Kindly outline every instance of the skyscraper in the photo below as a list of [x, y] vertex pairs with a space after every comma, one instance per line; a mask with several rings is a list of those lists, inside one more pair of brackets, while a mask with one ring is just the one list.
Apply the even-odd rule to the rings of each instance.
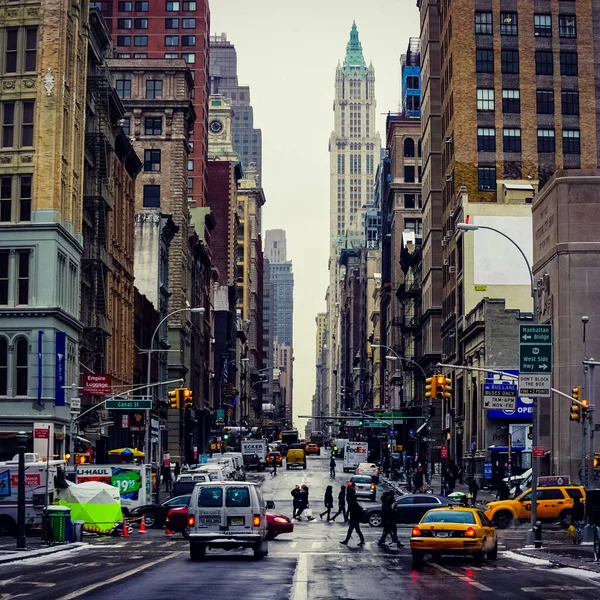
[[229, 101], [234, 111], [233, 138], [234, 149], [240, 157], [244, 169], [251, 163], [255, 163], [260, 182], [262, 185], [262, 133], [260, 129], [254, 128], [253, 117], [253, 109], [250, 103], [250, 86], [239, 85], [237, 73], [237, 53], [234, 45], [227, 40], [226, 33], [210, 37], [210, 94], [223, 94]]
[[286, 255], [287, 251], [285, 230], [278, 229], [267, 230], [265, 236], [265, 255], [271, 263], [280, 263], [286, 261]]

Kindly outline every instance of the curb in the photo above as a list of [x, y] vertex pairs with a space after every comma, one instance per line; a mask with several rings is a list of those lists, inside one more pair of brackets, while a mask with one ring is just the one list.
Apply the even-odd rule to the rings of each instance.
[[[584, 562], [579, 558], [574, 558], [558, 555], [543, 548], [535, 550], [530, 550], [525, 548], [511, 550], [513, 553], [518, 554], [524, 557], [547, 561], [559, 567], [581, 569], [594, 574], [600, 577], [600, 564], [593, 561]], [[592, 565], [597, 565], [594, 569]]]
[[4, 564], [13, 562], [17, 562], [33, 558], [37, 558], [74, 550], [89, 546], [90, 545], [82, 542], [80, 542], [28, 551], [14, 551], [14, 553], [6, 556], [0, 556], [0, 564]]

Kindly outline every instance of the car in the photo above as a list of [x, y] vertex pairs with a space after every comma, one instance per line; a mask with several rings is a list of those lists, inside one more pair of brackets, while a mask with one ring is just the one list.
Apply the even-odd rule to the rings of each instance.
[[377, 486], [370, 475], [353, 475], [346, 484], [348, 488], [354, 488], [357, 497], [368, 497], [371, 501], [375, 501], [376, 499]]
[[202, 560], [205, 556], [208, 548], [230, 550], [240, 548], [251, 548], [256, 559], [261, 559], [268, 555], [268, 527], [266, 515], [266, 504], [263, 499], [261, 487], [254, 482], [222, 482], [198, 483], [194, 489], [188, 507], [188, 537], [190, 544], [190, 557], [192, 561]]
[[173, 485], [172, 496], [190, 495], [196, 483], [207, 481], [210, 481], [210, 477], [209, 473], [199, 473], [191, 471], [179, 475]]
[[254, 470], [258, 472], [259, 471], [265, 471], [265, 463], [261, 459], [259, 455], [255, 453], [250, 454], [243, 454], [244, 462], [244, 467], [246, 471]]
[[360, 463], [356, 468], [356, 475], [371, 475], [374, 479], [374, 481], [377, 485], [379, 482], [379, 475], [380, 471], [378, 466], [373, 463]]
[[283, 515], [270, 512], [267, 512], [268, 538], [269, 540], [273, 540], [279, 535], [287, 533], [292, 533], [294, 529], [294, 525], [289, 517]]
[[[450, 501], [447, 497], [428, 494], [411, 494], [409, 495], [395, 496], [396, 509], [395, 516], [396, 523], [413, 524], [419, 521], [426, 512], [434, 508], [440, 508], [449, 505]], [[378, 527], [382, 526], [382, 507], [380, 503], [379, 505], [371, 506], [365, 508], [364, 522], [368, 523], [371, 527]]]
[[304, 449], [298, 445], [298, 447], [293, 446], [288, 449], [286, 455], [286, 470], [288, 470], [293, 466], [299, 466], [306, 470], [307, 466], [306, 459], [306, 454]]
[[283, 455], [285, 455], [288, 449], [288, 445], [283, 443], [280, 443], [277, 448], [279, 452]]
[[170, 509], [165, 520], [165, 529], [166, 529], [173, 533], [182, 533], [185, 538], [187, 538], [188, 531], [188, 523], [189, 513], [187, 505]]
[[145, 524], [147, 528], [159, 528], [163, 526], [167, 517], [169, 510], [176, 507], [187, 506], [189, 503], [191, 495], [187, 494], [168, 499], [160, 504], [154, 504], [144, 505], [133, 508], [130, 512], [131, 518], [139, 518], [144, 517]]
[[277, 466], [282, 466], [283, 460], [283, 458], [280, 452], [269, 452], [267, 455], [266, 460], [267, 465], [272, 465], [274, 461], [275, 462]]
[[495, 528], [483, 512], [477, 509], [450, 506], [428, 510], [411, 532], [410, 545], [412, 553], [413, 565], [417, 567], [421, 565], [426, 554], [430, 553], [437, 557], [443, 554], [472, 554], [477, 562], [481, 562], [486, 554], [489, 560], [496, 560], [498, 551], [498, 542]]
[[[573, 506], [573, 498], [578, 497], [585, 502], [585, 492], [584, 487], [569, 485], [567, 486], [537, 486], [537, 518], [542, 521], [559, 520], [563, 526], [568, 527], [571, 522], [571, 510]], [[512, 523], [531, 519], [531, 511], [532, 497], [530, 488], [514, 499], [497, 501], [486, 504], [486, 515], [494, 524], [497, 528], [502, 529], [509, 527]]]
[[319, 456], [321, 455], [321, 451], [319, 446], [317, 444], [313, 443], [308, 443], [305, 448], [305, 449], [306, 454], [315, 454]]

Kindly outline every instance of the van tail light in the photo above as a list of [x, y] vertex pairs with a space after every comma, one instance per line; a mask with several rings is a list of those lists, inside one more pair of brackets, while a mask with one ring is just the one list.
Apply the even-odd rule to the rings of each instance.
[[253, 526], [255, 527], [259, 527], [261, 523], [261, 519], [260, 515], [254, 515], [253, 520]]
[[188, 525], [189, 527], [193, 527], [195, 524], [195, 518], [192, 514], [192, 516], [189, 516], [188, 521]]
[[476, 536], [476, 531], [471, 527], [469, 527], [464, 533], [464, 537], [473, 538], [477, 537]]
[[418, 537], [422, 536], [422, 533], [420, 529], [416, 526], [414, 527], [413, 528], [411, 534], [412, 537]]
[[375, 484], [372, 484], [370, 485], [371, 489], [375, 489]]
[[347, 483], [347, 487], [352, 487], [353, 485], [353, 481], [352, 483], [351, 481]]

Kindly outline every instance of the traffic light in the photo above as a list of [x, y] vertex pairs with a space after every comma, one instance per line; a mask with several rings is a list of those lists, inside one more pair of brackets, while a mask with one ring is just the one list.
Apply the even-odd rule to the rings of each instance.
[[168, 400], [170, 408], [179, 409], [180, 407], [180, 388], [168, 392]]
[[452, 380], [446, 377], [445, 376], [444, 389], [444, 397], [447, 398], [451, 398], [452, 394]]
[[571, 405], [570, 420], [576, 422], [582, 422], [582, 408], [579, 402], [581, 402], [581, 391], [583, 388], [583, 386], [577, 386], [572, 389], [572, 396], [575, 400]]
[[224, 428], [223, 438], [224, 440], [228, 440], [231, 432], [231, 428]]
[[362, 427], [364, 423], [362, 419], [358, 421], [358, 423], [360, 427]]
[[433, 383], [434, 377], [430, 377], [425, 380], [426, 384], [425, 389], [426, 391], [424, 396], [430, 398], [434, 396], [432, 396]]
[[193, 406], [193, 395], [192, 390], [185, 388], [181, 389], [184, 402], [184, 407], [187, 408], [192, 408]]
[[582, 400], [581, 401], [583, 406], [581, 408], [581, 421], [583, 422], [586, 420], [587, 416], [587, 411], [589, 404], [589, 400], [584, 399]]

